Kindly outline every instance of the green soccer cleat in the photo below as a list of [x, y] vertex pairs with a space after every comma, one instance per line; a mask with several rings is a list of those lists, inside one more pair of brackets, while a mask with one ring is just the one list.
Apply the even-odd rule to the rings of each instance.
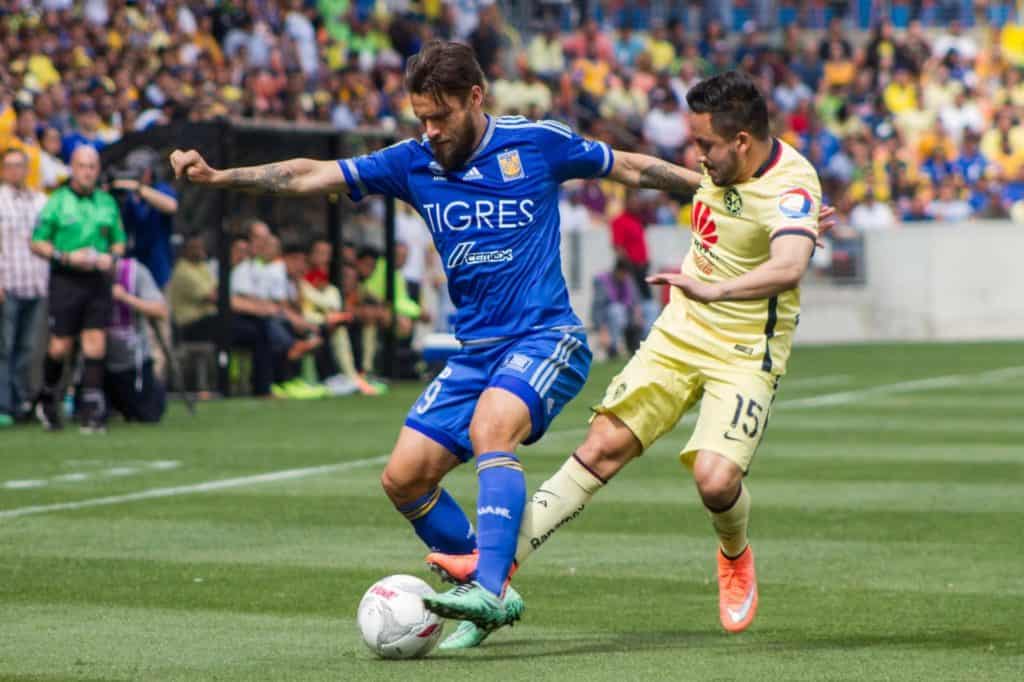
[[[468, 620], [460, 622], [455, 632], [445, 639], [439, 646], [439, 650], [454, 650], [474, 648], [478, 646], [494, 632], [502, 626], [480, 627]], [[504, 601], [507, 619], [507, 625], [511, 626], [520, 619], [525, 607], [522, 597], [511, 586], [507, 588]]]
[[475, 582], [460, 585], [444, 593], [423, 597], [424, 606], [429, 610], [444, 618], [469, 621], [482, 628], [492, 630], [519, 620], [525, 607], [520, 597], [515, 592], [512, 599], [509, 594], [510, 590], [506, 590], [506, 599], [500, 599]]

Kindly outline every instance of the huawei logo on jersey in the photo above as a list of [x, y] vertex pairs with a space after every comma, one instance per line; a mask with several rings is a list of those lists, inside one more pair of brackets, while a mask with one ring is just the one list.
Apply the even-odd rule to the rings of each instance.
[[717, 232], [717, 227], [712, 217], [711, 208], [699, 201], [695, 201], [692, 208], [691, 217], [691, 229], [705, 250], [710, 250], [713, 245], [717, 243], [718, 239]]

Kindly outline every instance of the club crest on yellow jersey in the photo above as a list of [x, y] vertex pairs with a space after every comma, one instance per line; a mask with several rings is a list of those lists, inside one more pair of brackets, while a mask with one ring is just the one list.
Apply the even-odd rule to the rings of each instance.
[[724, 199], [724, 206], [731, 216], [738, 216], [741, 214], [743, 207], [743, 201], [739, 192], [735, 188], [731, 187], [725, 192]]

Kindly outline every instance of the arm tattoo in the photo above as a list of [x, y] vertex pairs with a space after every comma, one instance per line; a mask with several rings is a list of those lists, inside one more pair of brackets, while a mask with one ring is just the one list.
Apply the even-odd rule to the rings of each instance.
[[691, 189], [689, 184], [666, 163], [654, 163], [643, 169], [640, 174], [639, 183], [640, 187], [664, 190], [670, 192], [685, 192]]
[[295, 184], [296, 175], [295, 170], [285, 162], [233, 169], [227, 171], [227, 176], [230, 186], [236, 189], [276, 194], [293, 192], [296, 188]]

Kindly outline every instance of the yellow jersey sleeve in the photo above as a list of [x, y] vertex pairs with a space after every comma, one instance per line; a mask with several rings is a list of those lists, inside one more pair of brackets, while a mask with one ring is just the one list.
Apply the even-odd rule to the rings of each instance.
[[768, 232], [771, 239], [788, 234], [802, 234], [816, 240], [818, 234], [817, 226], [822, 194], [820, 183], [812, 165], [805, 159], [793, 150], [784, 150], [779, 170], [764, 177], [766, 201], [752, 202], [754, 209], [758, 211], [757, 220]]

